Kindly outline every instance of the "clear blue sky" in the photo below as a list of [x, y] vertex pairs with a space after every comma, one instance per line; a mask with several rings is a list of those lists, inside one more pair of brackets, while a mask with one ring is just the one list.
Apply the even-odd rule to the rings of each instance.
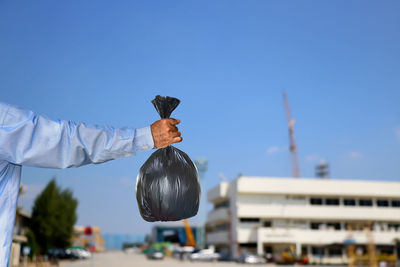
[[[295, 126], [302, 176], [313, 177], [315, 164], [322, 159], [329, 161], [333, 178], [400, 181], [400, 1], [394, 1], [186, 1], [22, 1], [0, 0], [0, 80], [1, 100], [29, 109], [52, 118], [116, 126], [146, 126], [159, 118], [150, 102], [156, 94], [175, 96], [183, 101], [174, 114], [180, 120], [184, 141], [176, 146], [194, 158], [208, 157], [209, 169], [205, 178], [205, 190], [219, 183], [218, 173], [222, 173], [230, 180], [239, 174], [261, 176], [290, 176], [287, 125], [281, 93], [285, 88], [296, 122]], [[29, 207], [35, 195], [55, 174], [60, 185], [72, 188], [79, 201], [79, 225], [96, 224], [105, 232], [144, 233], [149, 231], [151, 224], [144, 222], [139, 215], [135, 198], [134, 185], [138, 170], [151, 152], [134, 157], [76, 169], [52, 170], [24, 168], [22, 182], [28, 186], [27, 194], [21, 199], [24, 206]]]

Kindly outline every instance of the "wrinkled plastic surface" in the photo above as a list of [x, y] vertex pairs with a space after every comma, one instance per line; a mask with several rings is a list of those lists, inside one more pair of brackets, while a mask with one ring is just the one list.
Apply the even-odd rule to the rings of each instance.
[[[159, 149], [153, 153], [140, 169], [137, 179], [136, 190], [136, 196], [140, 212], [143, 219], [150, 222], [157, 221], [175, 221], [191, 217], [196, 215], [198, 211], [201, 191], [198, 172], [196, 167], [187, 154], [171, 145], [167, 147]], [[157, 96], [152, 102], [161, 118], [168, 118], [172, 112], [180, 102], [177, 98]]]

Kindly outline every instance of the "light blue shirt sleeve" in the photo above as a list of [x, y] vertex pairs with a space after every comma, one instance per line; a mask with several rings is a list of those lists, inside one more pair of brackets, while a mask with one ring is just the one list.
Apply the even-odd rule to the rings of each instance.
[[122, 128], [118, 129], [110, 127], [89, 126], [83, 123], [79, 124], [69, 121], [51, 120], [42, 116], [35, 115], [32, 111], [25, 110], [0, 102], [0, 267], [7, 267], [9, 263], [13, 229], [16, 212], [21, 172], [21, 165], [50, 168], [62, 168], [75, 167], [92, 163], [100, 163], [114, 159], [133, 155], [138, 152], [151, 149], [154, 145], [150, 127], [138, 128]]
[[150, 126], [136, 129], [127, 127], [123, 128], [116, 128], [105, 126], [88, 125], [83, 123], [78, 124], [71, 121], [51, 120], [43, 116], [36, 115], [31, 111], [21, 109], [11, 105], [5, 104], [0, 102], [0, 158], [14, 164], [47, 168], [63, 168], [76, 167], [92, 163], [102, 163], [113, 159], [130, 156], [142, 151], [148, 150], [154, 147]]

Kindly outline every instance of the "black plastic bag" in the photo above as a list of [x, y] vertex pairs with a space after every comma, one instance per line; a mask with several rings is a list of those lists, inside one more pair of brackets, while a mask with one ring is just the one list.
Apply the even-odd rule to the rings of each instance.
[[[170, 145], [170, 146], [159, 149], [153, 153], [140, 169], [137, 179], [136, 190], [136, 196], [140, 212], [143, 219], [150, 222], [157, 221], [175, 221], [191, 217], [196, 215], [198, 211], [201, 191], [198, 172], [196, 167], [187, 154], [180, 150]], [[158, 95], [152, 102], [157, 111], [162, 118], [169, 118], [172, 112], [180, 103], [180, 99], [169, 97], [162, 97]]]

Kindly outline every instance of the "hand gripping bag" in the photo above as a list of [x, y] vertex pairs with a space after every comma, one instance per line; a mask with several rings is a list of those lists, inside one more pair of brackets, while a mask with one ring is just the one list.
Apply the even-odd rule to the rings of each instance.
[[[137, 179], [136, 188], [136, 196], [140, 212], [143, 219], [150, 222], [157, 221], [175, 221], [191, 217], [196, 215], [198, 211], [201, 191], [198, 172], [196, 167], [187, 154], [171, 145], [167, 147], [159, 149], [150, 156], [140, 169]], [[162, 118], [169, 118], [172, 112], [180, 103], [180, 99], [169, 97], [161, 97], [158, 94], [152, 102], [157, 111]]]

